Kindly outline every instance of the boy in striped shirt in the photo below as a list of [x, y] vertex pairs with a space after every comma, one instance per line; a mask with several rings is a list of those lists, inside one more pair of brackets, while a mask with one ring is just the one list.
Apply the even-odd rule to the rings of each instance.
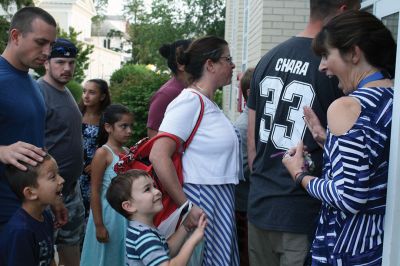
[[169, 265], [186, 265], [196, 245], [203, 237], [205, 228], [207, 224], [204, 213], [201, 217], [197, 227], [186, 241], [185, 240], [191, 231], [186, 227], [184, 222], [178, 228], [174, 234], [167, 240], [159, 232], [153, 223], [153, 219], [156, 214], [162, 210], [162, 194], [154, 185], [153, 179], [144, 171], [135, 169], [119, 175], [113, 179], [107, 193], [107, 199], [112, 207], [119, 213], [129, 220], [129, 225], [127, 230], [126, 239], [127, 265], [132, 266], [136, 266], [149, 265], [153, 266], [158, 265], [164, 266]]

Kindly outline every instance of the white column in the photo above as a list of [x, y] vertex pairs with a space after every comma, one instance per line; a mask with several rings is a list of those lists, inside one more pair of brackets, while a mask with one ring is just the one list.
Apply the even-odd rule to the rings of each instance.
[[[400, 140], [400, 63], [400, 35], [398, 32], [397, 41], [397, 52], [394, 97], [394, 101], [392, 122], [391, 145], [390, 153], [389, 174], [387, 193], [387, 201], [385, 221], [384, 242], [383, 257], [383, 261], [382, 265], [387, 266], [400, 266]], [[400, 18], [399, 20], [399, 26], [400, 24]]]

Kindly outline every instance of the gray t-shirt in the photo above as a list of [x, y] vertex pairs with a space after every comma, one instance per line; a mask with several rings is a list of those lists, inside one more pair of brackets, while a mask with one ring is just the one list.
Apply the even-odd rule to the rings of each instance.
[[242, 151], [242, 160], [243, 176], [245, 180], [239, 180], [239, 184], [235, 188], [235, 211], [247, 212], [248, 197], [249, 189], [249, 182], [250, 170], [248, 165], [247, 144], [248, 117], [248, 110], [247, 105], [246, 107], [235, 122], [234, 125], [239, 131], [241, 139]]
[[55, 159], [59, 168], [59, 173], [65, 180], [63, 191], [64, 196], [68, 196], [76, 184], [78, 178], [82, 172], [83, 168], [83, 152], [82, 129], [82, 115], [70, 91], [65, 87], [62, 91], [55, 88], [41, 78], [38, 82], [45, 101], [46, 109], [45, 144], [48, 151]]

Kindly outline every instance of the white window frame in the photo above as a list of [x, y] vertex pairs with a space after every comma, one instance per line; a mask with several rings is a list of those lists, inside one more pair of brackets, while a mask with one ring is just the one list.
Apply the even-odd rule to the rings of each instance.
[[[400, 35], [398, 29], [397, 44], [396, 72], [394, 84], [394, 101], [392, 121], [391, 145], [390, 154], [389, 173], [387, 189], [387, 199], [385, 221], [385, 227], [382, 265], [387, 266], [400, 265], [400, 227], [398, 226], [400, 219], [400, 140], [400, 89]], [[374, 15], [381, 19], [389, 15], [400, 12], [400, 1], [396, 0], [374, 0], [376, 1], [368, 0], [363, 3], [363, 6], [368, 6], [374, 3]], [[398, 24], [400, 26], [400, 15]]]
[[[400, 35], [398, 32], [397, 41], [397, 52], [395, 82], [394, 99], [394, 103], [392, 121], [391, 146], [390, 152], [389, 175], [387, 189], [387, 200], [385, 222], [383, 257], [383, 261], [382, 265], [392, 266], [396, 265], [400, 265], [400, 229], [399, 225], [400, 217], [400, 140], [400, 92], [400, 39]], [[400, 18], [399, 20], [399, 26], [400, 24]]]

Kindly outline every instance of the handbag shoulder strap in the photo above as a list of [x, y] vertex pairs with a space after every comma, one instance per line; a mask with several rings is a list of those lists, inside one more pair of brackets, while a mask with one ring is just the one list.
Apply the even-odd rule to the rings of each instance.
[[186, 150], [189, 145], [194, 137], [195, 133], [196, 133], [198, 128], [199, 128], [201, 122], [204, 114], [204, 108], [205, 110], [204, 103], [204, 102], [200, 94], [194, 91], [190, 91], [195, 94], [199, 97], [200, 103], [200, 113], [194, 128], [190, 135], [188, 139], [185, 143], [183, 149]]
[[[196, 92], [192, 91], [192, 93], [194, 93], [198, 95], [200, 102], [200, 113], [195, 125], [188, 139], [184, 144], [183, 147], [183, 151], [185, 151], [191, 142], [198, 128], [199, 127], [204, 114], [204, 102], [201, 96]], [[179, 138], [176, 136], [170, 133], [164, 132], [158, 134], [154, 137], [149, 140], [149, 142], [153, 143], [158, 139], [164, 137], [168, 137], [174, 140], [176, 144], [176, 151], [179, 151], [180, 143]]]

